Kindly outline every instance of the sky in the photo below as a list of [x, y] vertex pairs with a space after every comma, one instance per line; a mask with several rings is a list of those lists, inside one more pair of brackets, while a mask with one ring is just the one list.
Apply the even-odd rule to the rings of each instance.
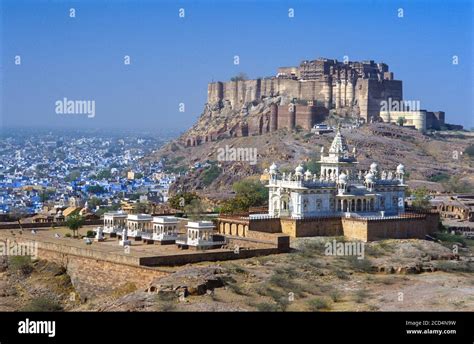
[[[445, 110], [447, 122], [474, 128], [473, 95], [473, 5], [471, 1], [410, 0], [406, 1], [381, 0], [291, 1], [124, 1], [102, 0], [88, 1], [0, 0], [0, 112], [0, 128], [20, 127], [185, 130], [193, 124], [202, 112], [207, 96], [207, 83], [214, 81], [226, 81], [242, 71], [252, 78], [275, 75], [277, 67], [297, 65], [303, 60], [324, 57], [342, 60], [345, 55], [352, 61], [369, 59], [387, 63], [397, 79], [403, 80], [404, 99], [421, 101], [421, 107], [432, 111]], [[95, 115], [57, 113], [57, 100], [94, 100]], [[290, 8], [294, 9], [294, 18], [288, 16]], [[125, 56], [130, 56], [130, 64], [124, 64]], [[180, 17], [180, 9], [184, 9], [184, 18]], [[458, 64], [453, 64], [453, 56], [457, 57]], [[71, 9], [75, 10], [75, 17], [71, 17]], [[240, 63], [234, 64], [236, 54]]]

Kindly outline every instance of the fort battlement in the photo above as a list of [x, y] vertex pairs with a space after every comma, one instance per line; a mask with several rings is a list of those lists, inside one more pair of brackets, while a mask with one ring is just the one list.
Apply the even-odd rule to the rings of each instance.
[[428, 129], [439, 130], [445, 126], [444, 112], [432, 112], [416, 109], [402, 110], [387, 109], [385, 104], [396, 104], [404, 102], [402, 81], [396, 79], [387, 64], [371, 61], [339, 61], [335, 59], [320, 58], [315, 60], [301, 62], [298, 66], [280, 67], [274, 76], [248, 80], [241, 76], [237, 76], [226, 82], [220, 81], [209, 83], [207, 102], [199, 120], [180, 140], [184, 146], [191, 147], [225, 138], [261, 135], [284, 129], [289, 130], [300, 129], [309, 131], [317, 124], [324, 122], [331, 113], [339, 116], [356, 118], [366, 122], [382, 121], [399, 123], [402, 116], [405, 125], [424, 131]]
[[208, 85], [208, 103], [215, 103], [227, 100], [233, 108], [240, 108], [243, 104], [260, 100], [264, 97], [272, 97], [282, 95], [288, 100], [280, 105], [286, 105], [290, 101], [294, 99], [312, 102], [316, 105], [330, 109], [352, 109], [360, 114], [360, 116], [368, 121], [372, 118], [377, 118], [379, 114], [381, 101], [391, 98], [395, 100], [402, 100], [402, 81], [395, 79], [387, 64], [372, 61], [354, 62], [341, 62], [334, 59], [321, 58], [313, 61], [302, 61], [298, 67], [283, 67], [279, 68], [276, 76], [251, 80], [242, 80], [237, 77], [234, 81], [224, 82], [213, 82]]

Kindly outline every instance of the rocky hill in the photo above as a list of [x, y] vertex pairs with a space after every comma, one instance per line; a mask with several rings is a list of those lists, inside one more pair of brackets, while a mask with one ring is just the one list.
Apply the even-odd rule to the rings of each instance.
[[[205, 142], [195, 147], [187, 147], [182, 138], [169, 143], [148, 159], [159, 159], [166, 156], [168, 168], [185, 170], [195, 165], [186, 176], [180, 178], [174, 190], [181, 189], [198, 191], [212, 197], [226, 197], [233, 182], [249, 176], [260, 176], [271, 163], [275, 162], [284, 170], [292, 170], [300, 163], [320, 160], [321, 146], [327, 150], [335, 134], [316, 135], [304, 130], [291, 131], [283, 129], [255, 136], [239, 137], [226, 137], [213, 141]], [[474, 183], [474, 161], [464, 151], [468, 146], [474, 144], [474, 132], [441, 131], [431, 135], [425, 135], [413, 129], [385, 123], [374, 123], [357, 127], [345, 126], [341, 130], [351, 149], [355, 147], [358, 161], [361, 169], [367, 169], [371, 162], [376, 161], [382, 169], [394, 169], [398, 163], [406, 165], [407, 179], [410, 186], [415, 187], [423, 185], [434, 191], [472, 191]], [[218, 151], [233, 148], [256, 149], [256, 164], [246, 161], [218, 161]], [[208, 114], [202, 116], [190, 132], [201, 131], [205, 134], [205, 128], [215, 128], [223, 123], [238, 122], [242, 117], [222, 116], [213, 117], [211, 109]]]
[[206, 142], [227, 137], [246, 136], [250, 133], [260, 134], [269, 131], [271, 106], [288, 104], [291, 101], [285, 95], [280, 96], [263, 98], [261, 102], [250, 102], [243, 104], [240, 108], [231, 105], [230, 101], [226, 100], [211, 103], [207, 103], [204, 108], [203, 112], [198, 120], [179, 140], [186, 146], [194, 146]]

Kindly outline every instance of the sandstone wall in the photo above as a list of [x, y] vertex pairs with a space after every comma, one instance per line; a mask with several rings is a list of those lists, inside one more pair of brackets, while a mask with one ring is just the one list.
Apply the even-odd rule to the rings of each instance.
[[245, 102], [260, 101], [262, 96], [286, 95], [286, 103], [295, 98], [302, 100], [312, 100], [328, 109], [333, 108], [338, 109], [351, 107], [355, 105], [359, 106], [361, 116], [368, 121], [379, 116], [381, 101], [390, 98], [394, 100], [401, 100], [403, 96], [402, 89], [402, 81], [387, 79], [380, 80], [376, 79], [352, 78], [343, 79], [324, 76], [318, 80], [299, 80], [279, 78], [272, 78], [209, 83], [208, 88], [208, 104], [223, 100], [228, 100], [234, 109], [239, 109]]
[[381, 80], [381, 81], [374, 79], [358, 79], [356, 85], [356, 92], [355, 96], [359, 107], [361, 116], [368, 121], [372, 118], [377, 118], [380, 113], [381, 101], [387, 101], [389, 97], [394, 101], [402, 100], [403, 95], [402, 88], [402, 82], [398, 80]]
[[347, 218], [342, 218], [342, 224], [344, 235], [349, 239], [368, 241], [380, 240], [392, 238], [393, 239], [402, 239], [413, 238], [424, 239], [427, 234], [433, 234], [438, 228], [439, 214], [426, 214], [417, 218], [386, 219], [382, 220], [374, 220]]
[[65, 267], [75, 289], [79, 293], [81, 297], [87, 297], [110, 294], [124, 286], [132, 284], [138, 289], [145, 289], [151, 281], [157, 277], [162, 277], [172, 273], [151, 268], [115, 263], [103, 260], [88, 258], [46, 249], [39, 247], [38, 252], [39, 258], [55, 262]]
[[272, 233], [281, 233], [281, 229], [280, 220], [279, 218], [273, 218], [275, 219], [256, 220], [252, 220], [249, 225], [249, 230], [254, 231]]
[[272, 247], [258, 248], [247, 250], [243, 249], [237, 254], [232, 250], [208, 250], [204, 252], [198, 251], [188, 251], [190, 252], [172, 256], [148, 257], [141, 259], [143, 266], [176, 266], [190, 264], [205, 261], [219, 261], [249, 258], [256, 256], [280, 253], [280, 250], [275, 246]]
[[279, 130], [280, 129], [287, 128], [292, 130], [295, 126], [296, 120], [296, 106], [293, 104], [287, 104], [289, 105], [284, 105], [278, 106], [277, 125]]
[[281, 221], [282, 232], [292, 237], [300, 237], [323, 236], [339, 236], [343, 234], [341, 220], [338, 216], [333, 218], [324, 218], [302, 219], [298, 220], [289, 218], [282, 218]]

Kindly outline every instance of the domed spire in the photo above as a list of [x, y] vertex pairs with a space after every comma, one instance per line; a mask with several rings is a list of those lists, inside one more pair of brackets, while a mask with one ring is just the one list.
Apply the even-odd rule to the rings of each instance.
[[343, 137], [340, 131], [340, 127], [338, 125], [337, 131], [329, 150], [329, 153], [339, 154], [343, 154], [348, 153], [348, 148], [346, 140], [344, 136]]
[[269, 169], [270, 174], [274, 174], [277, 173], [278, 169], [277, 165], [273, 162]]
[[370, 172], [374, 173], [373, 174], [377, 172], [378, 165], [376, 164], [378, 163], [373, 162], [370, 166]]
[[404, 166], [403, 164], [399, 164], [396, 169], [396, 172], [399, 174], [404, 174]]
[[347, 176], [346, 174], [342, 172], [338, 177], [338, 180], [339, 184], [347, 184]]
[[295, 174], [299, 175], [303, 174], [304, 170], [303, 166], [300, 163], [295, 169]]
[[365, 182], [368, 183], [373, 183], [374, 179], [374, 174], [373, 176], [372, 172], [369, 172], [365, 177]]

